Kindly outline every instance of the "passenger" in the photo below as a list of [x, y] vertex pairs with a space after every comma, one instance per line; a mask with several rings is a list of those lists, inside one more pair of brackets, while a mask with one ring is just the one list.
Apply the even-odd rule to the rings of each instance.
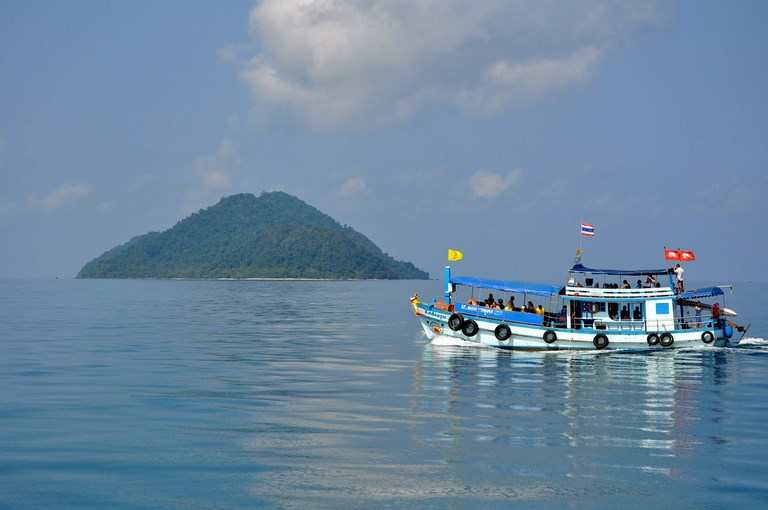
[[497, 304], [496, 308], [500, 310], [503, 310], [505, 307], [504, 302], [502, 298], [499, 298], [497, 302]]
[[485, 306], [490, 307], [492, 307], [495, 303], [495, 299], [492, 293], [489, 293], [489, 295], [485, 302]]
[[470, 297], [468, 301], [467, 302], [468, 305], [471, 305], [478, 306], [478, 302], [474, 297]]
[[627, 280], [623, 280], [622, 285], [622, 289], [630, 289], [631, 287]]
[[621, 309], [620, 318], [622, 320], [629, 320], [630, 316], [628, 308], [625, 304]]
[[535, 311], [537, 315], [539, 315], [544, 316], [545, 312], [544, 307], [540, 305], [538, 306], [537, 306]]
[[648, 287], [656, 287], [658, 282], [657, 281], [654, 275], [649, 274], [646, 279], [645, 282], [645, 286]]
[[533, 301], [528, 301], [525, 311], [529, 313], [535, 313], [535, 308], [532, 302]]
[[694, 310], [695, 310], [695, 314], [696, 328], [699, 328], [703, 327], [702, 320], [702, 309], [699, 303], [696, 303]]
[[636, 321], [638, 321], [642, 319], [642, 314], [639, 306], [635, 306], [634, 310], [633, 311], [633, 319]]
[[639, 278], [636, 283], [636, 288], [642, 288], [642, 282]]
[[509, 300], [504, 308], [509, 311], [514, 311], [515, 309], [514, 301], [514, 297], [512, 296], [510, 296]]
[[683, 275], [684, 271], [683, 267], [679, 264], [675, 264], [673, 271], [676, 276], [677, 288], [677, 292], [680, 293], [684, 292], [684, 279]]

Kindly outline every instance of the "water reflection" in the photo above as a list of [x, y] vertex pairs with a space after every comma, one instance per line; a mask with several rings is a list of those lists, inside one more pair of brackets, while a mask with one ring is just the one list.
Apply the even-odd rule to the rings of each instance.
[[[555, 465], [550, 459], [535, 454], [532, 463], [551, 467], [540, 470], [542, 475], [560, 474], [569, 478], [590, 477], [606, 479], [606, 471], [629, 470], [637, 473], [678, 477], [687, 475], [672, 467], [679, 458], [696, 454], [704, 441], [723, 441], [722, 405], [701, 405], [702, 401], [719, 402], [717, 386], [728, 382], [728, 356], [722, 352], [710, 351], [593, 354], [589, 353], [533, 353], [430, 346], [424, 348], [421, 364], [414, 370], [414, 393], [422, 396], [414, 404], [415, 410], [440, 409], [446, 417], [433, 426], [433, 436], [426, 441], [450, 441], [459, 446], [472, 441], [492, 442], [499, 447], [542, 448], [561, 460]], [[707, 439], [695, 430], [700, 422], [707, 422]]]
[[611, 354], [526, 353], [425, 345], [418, 363], [395, 359], [376, 360], [326, 355], [309, 360], [272, 360], [261, 376], [283, 378], [280, 388], [263, 390], [278, 407], [259, 420], [260, 428], [241, 447], [264, 460], [269, 467], [250, 487], [251, 492], [286, 507], [336, 506], [339, 501], [359, 507], [394, 500], [426, 503], [455, 498], [494, 504], [512, 500], [564, 502], [587, 493], [609, 499], [623, 495], [630, 480], [638, 497], [651, 497], [660, 476], [671, 481], [690, 478], [704, 453], [703, 444], [725, 442], [722, 397], [716, 389], [729, 381], [729, 356], [714, 352]]

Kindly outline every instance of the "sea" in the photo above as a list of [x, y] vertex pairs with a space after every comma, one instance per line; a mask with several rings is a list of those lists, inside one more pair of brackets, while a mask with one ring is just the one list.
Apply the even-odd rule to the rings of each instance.
[[739, 346], [644, 352], [514, 352], [429, 345], [407, 303], [410, 294], [439, 295], [439, 281], [270, 282], [266, 281], [62, 280], [0, 280], [0, 509], [413, 509], [512, 508], [700, 509], [768, 508], [768, 284], [737, 284], [725, 305], [739, 312], [738, 320], [753, 325]]

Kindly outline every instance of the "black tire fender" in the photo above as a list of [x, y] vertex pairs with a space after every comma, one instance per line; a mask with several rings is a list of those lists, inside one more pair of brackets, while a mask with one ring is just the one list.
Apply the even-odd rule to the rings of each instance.
[[449, 328], [453, 331], [458, 331], [462, 329], [464, 323], [464, 319], [462, 315], [457, 313], [453, 313], [448, 320], [448, 324]]
[[593, 339], [593, 344], [597, 350], [601, 350], [605, 348], [609, 345], [609, 340], [607, 336], [603, 334], [597, 334]]
[[662, 334], [659, 341], [661, 346], [665, 347], [669, 347], [673, 345], [674, 341], [674, 336], [669, 333], [666, 333]]
[[465, 336], [470, 337], [475, 336], [479, 331], [479, 327], [475, 321], [471, 319], [467, 319], [469, 320], [464, 320], [462, 327], [462, 332]]
[[552, 330], [546, 330], [543, 335], [543, 339], [545, 343], [550, 344], [554, 343], [557, 339], [557, 337], [556, 333]]
[[499, 324], [495, 329], [494, 333], [496, 338], [500, 341], [504, 341], [508, 340], [511, 336], [511, 331], [509, 327], [505, 324]]
[[652, 333], [647, 336], [647, 342], [649, 346], [654, 346], [658, 344], [659, 342], [659, 335], [655, 333]]
[[708, 344], [712, 343], [715, 339], [715, 335], [710, 331], [706, 331], [702, 333], [701, 338], [701, 339], [703, 343]]

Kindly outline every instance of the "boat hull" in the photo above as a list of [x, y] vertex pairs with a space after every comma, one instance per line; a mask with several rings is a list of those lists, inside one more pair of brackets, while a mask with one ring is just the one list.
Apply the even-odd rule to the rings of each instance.
[[[447, 326], [451, 312], [429, 308], [420, 308], [417, 314], [426, 335], [434, 344], [492, 347], [503, 349], [542, 350], [596, 350], [594, 340], [596, 335], [605, 335], [608, 339], [608, 344], [604, 349], [639, 350], [691, 347], [713, 345], [723, 345], [728, 342], [722, 330], [706, 329], [693, 329], [652, 332], [643, 330], [626, 331], [598, 330], [587, 328], [577, 330], [545, 327], [536, 325], [506, 323], [512, 333], [509, 339], [501, 341], [496, 338], [495, 330], [501, 322], [480, 317], [465, 317], [475, 321], [479, 329], [475, 335], [467, 336], [461, 330], [453, 331]], [[652, 346], [648, 345], [647, 336], [652, 333], [669, 333], [673, 339], [673, 344], [665, 348], [658, 344]], [[702, 341], [702, 334], [707, 331], [712, 332], [716, 340], [708, 345]], [[549, 331], [555, 332], [557, 338], [553, 343], [544, 342], [544, 334]]]

